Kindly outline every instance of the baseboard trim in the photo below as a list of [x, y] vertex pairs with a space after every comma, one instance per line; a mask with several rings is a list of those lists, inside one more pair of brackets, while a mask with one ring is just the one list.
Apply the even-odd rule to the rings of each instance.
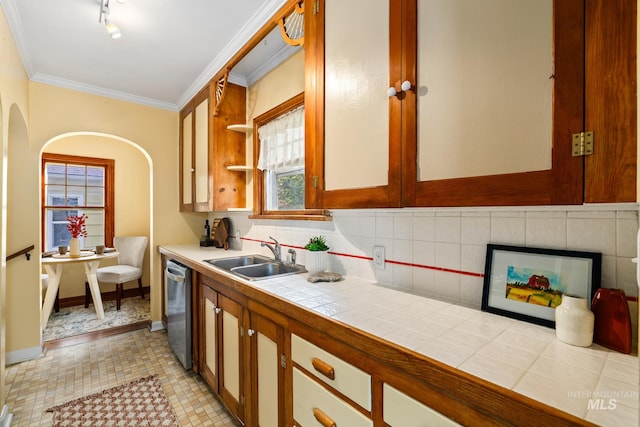
[[4, 405], [1, 412], [0, 413], [0, 427], [9, 427], [11, 424], [13, 416], [14, 415], [10, 413], [9, 414], [7, 405]]
[[153, 332], [154, 332], [166, 329], [165, 328], [165, 326], [163, 322], [161, 321], [151, 321], [150, 326], [150, 331]]
[[39, 346], [37, 347], [33, 347], [5, 353], [5, 361], [6, 365], [10, 365], [34, 359], [44, 356], [43, 348]]
[[51, 349], [66, 347], [99, 339], [119, 334], [146, 328], [149, 328], [150, 321], [145, 320], [136, 323], [109, 328], [86, 333], [84, 334], [72, 336], [44, 342], [44, 350], [47, 351]]

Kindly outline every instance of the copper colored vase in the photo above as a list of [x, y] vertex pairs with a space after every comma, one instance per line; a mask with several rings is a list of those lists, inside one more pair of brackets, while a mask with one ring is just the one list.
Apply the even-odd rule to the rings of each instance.
[[631, 353], [632, 342], [631, 319], [628, 305], [624, 291], [620, 289], [615, 289], [599, 288], [596, 293], [592, 301], [591, 309], [595, 315], [594, 332], [594, 342], [608, 348], [627, 354]]

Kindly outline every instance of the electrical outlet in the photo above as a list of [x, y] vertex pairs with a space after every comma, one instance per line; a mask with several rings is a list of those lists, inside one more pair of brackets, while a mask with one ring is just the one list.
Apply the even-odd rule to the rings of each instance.
[[384, 269], [385, 267], [385, 250], [384, 246], [374, 246], [373, 251], [373, 260], [374, 268], [377, 269]]

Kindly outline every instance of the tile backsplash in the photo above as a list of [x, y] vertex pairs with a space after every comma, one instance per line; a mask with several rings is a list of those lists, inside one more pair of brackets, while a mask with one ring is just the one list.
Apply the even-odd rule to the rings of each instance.
[[[283, 255], [290, 246], [297, 250], [299, 264], [305, 264], [305, 252], [302, 248], [311, 236], [320, 234], [326, 237], [330, 248], [330, 270], [336, 272], [377, 282], [383, 285], [478, 309], [481, 305], [486, 249], [487, 243], [569, 250], [602, 252], [602, 287], [623, 289], [627, 296], [637, 301], [630, 303], [632, 321], [634, 325], [634, 341], [637, 341], [637, 304], [638, 290], [635, 264], [630, 260], [636, 256], [636, 237], [638, 230], [638, 204], [614, 204], [603, 205], [489, 208], [441, 208], [338, 210], [331, 211], [332, 221], [249, 220], [245, 211], [224, 213], [231, 219], [233, 231], [240, 231], [241, 241], [232, 241], [232, 247], [270, 255], [268, 249], [260, 247], [260, 242], [273, 237], [283, 245]], [[384, 246], [387, 261], [383, 269], [375, 269], [372, 260], [373, 246]]]

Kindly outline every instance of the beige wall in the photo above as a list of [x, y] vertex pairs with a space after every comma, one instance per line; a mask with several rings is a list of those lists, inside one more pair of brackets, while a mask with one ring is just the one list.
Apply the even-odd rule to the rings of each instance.
[[[10, 136], [17, 134], [14, 130], [14, 124], [18, 126], [19, 133], [23, 134], [24, 129], [28, 127], [27, 107], [28, 93], [28, 79], [4, 14], [4, 12], [0, 7], [0, 146], [3, 160], [0, 164], [0, 200], [2, 204], [0, 211], [0, 368], [0, 405], [4, 405], [5, 397], [4, 383], [5, 373], [5, 360], [7, 328], [6, 320], [7, 297], [14, 293], [7, 290], [7, 271], [5, 261], [7, 254], [7, 170], [5, 166], [8, 154]], [[11, 261], [15, 263], [26, 264], [26, 259], [24, 257]], [[28, 331], [33, 338], [37, 337], [38, 331]], [[16, 142], [16, 144], [26, 144], [26, 140]]]
[[[146, 281], [152, 288], [151, 303], [152, 321], [160, 322], [160, 293], [161, 285], [160, 260], [156, 249], [157, 245], [185, 243], [197, 241], [203, 214], [181, 214], [178, 209], [178, 113], [27, 81], [16, 53], [17, 64], [23, 72], [23, 93], [16, 92], [15, 70], [9, 78], [4, 76], [4, 67], [0, 88], [3, 110], [3, 146], [12, 147], [8, 156], [9, 179], [3, 181], [8, 187], [9, 199], [6, 218], [11, 232], [1, 239], [7, 243], [7, 252], [18, 250], [30, 244], [36, 244], [35, 255], [29, 263], [22, 257], [13, 261], [7, 270], [6, 286], [10, 291], [4, 300], [9, 308], [6, 313], [6, 353], [10, 354], [13, 361], [35, 357], [41, 348], [41, 337], [39, 325], [40, 307], [40, 266], [37, 255], [40, 251], [40, 209], [39, 168], [42, 149], [46, 146], [47, 151], [116, 158], [116, 234], [147, 234], [151, 238]], [[23, 105], [28, 103], [30, 121], [21, 126], [14, 126], [14, 138], [8, 133], [7, 102], [12, 99]], [[12, 40], [3, 50], [16, 48]], [[129, 212], [126, 205], [135, 206]], [[75, 134], [94, 134], [89, 137]], [[1, 67], [8, 63], [3, 60]]]
[[[302, 49], [281, 64], [252, 85], [247, 90], [247, 100], [246, 104], [247, 124], [253, 126], [253, 119], [298, 94], [304, 91], [304, 50]], [[250, 131], [247, 135], [246, 165], [253, 165], [253, 135]], [[253, 187], [252, 174], [247, 174], [247, 207], [251, 208], [253, 199]]]
[[[35, 163], [39, 161], [41, 148], [50, 141], [68, 133], [77, 132], [95, 132], [108, 137], [98, 138], [97, 146], [90, 149], [89, 153], [112, 154], [118, 156], [128, 156], [129, 151], [138, 153], [132, 163], [116, 164], [116, 171], [120, 166], [131, 167], [146, 164], [142, 169], [118, 178], [116, 190], [124, 193], [117, 196], [115, 234], [139, 233], [149, 230], [150, 244], [150, 270], [148, 279], [152, 290], [151, 308], [153, 321], [160, 321], [160, 260], [155, 247], [160, 244], [195, 242], [201, 221], [200, 215], [179, 214], [177, 201], [178, 189], [178, 113], [88, 94], [37, 83], [30, 83], [30, 114], [32, 119], [30, 127], [32, 150]], [[63, 142], [57, 141], [47, 148], [65, 144], [69, 148], [74, 145], [87, 154], [80, 139], [71, 139]], [[128, 178], [150, 181], [151, 192], [145, 189], [145, 185], [129, 185]], [[128, 217], [126, 207], [120, 204], [137, 204], [135, 216]], [[33, 193], [34, 210], [39, 208], [38, 193]], [[21, 228], [38, 227], [39, 221], [35, 224], [21, 224]], [[28, 343], [16, 343], [15, 348], [25, 347]], [[68, 155], [74, 152], [65, 149]], [[28, 172], [38, 174], [36, 170]]]

